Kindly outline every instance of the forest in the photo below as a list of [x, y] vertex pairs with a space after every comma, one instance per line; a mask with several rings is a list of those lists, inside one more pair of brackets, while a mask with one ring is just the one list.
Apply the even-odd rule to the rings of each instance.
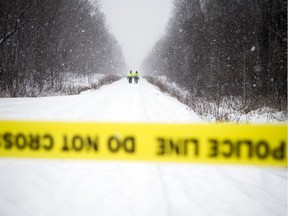
[[167, 27], [165, 35], [158, 41], [143, 63], [143, 70], [154, 76], [163, 76], [185, 89], [194, 97], [199, 97], [211, 100], [217, 100], [224, 97], [240, 97], [247, 112], [253, 108], [261, 106], [267, 106], [282, 110], [287, 110], [287, 0], [281, 0], [208, 0], [175, 0], [173, 12]]
[[95, 1], [81, 0], [27, 0], [23, 1], [13, 0], [0, 0], [0, 95], [12, 97], [25, 96], [31, 96], [31, 88], [34, 92], [36, 88], [38, 93], [44, 91], [62, 91], [65, 76], [73, 75], [90, 76], [94, 74], [112, 74], [124, 70], [126, 66], [124, 60], [121, 48], [114, 37], [110, 34], [106, 25], [104, 16], [100, 10], [99, 2]]

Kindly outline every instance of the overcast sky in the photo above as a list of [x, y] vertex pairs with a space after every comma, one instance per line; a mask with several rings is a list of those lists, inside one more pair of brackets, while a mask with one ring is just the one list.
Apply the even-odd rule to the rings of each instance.
[[102, 10], [106, 16], [106, 19], [108, 26], [122, 47], [126, 62], [130, 70], [139, 70], [141, 63], [157, 41], [164, 33], [166, 25], [170, 16], [170, 13], [172, 9], [172, 4], [173, 0], [100, 0]]

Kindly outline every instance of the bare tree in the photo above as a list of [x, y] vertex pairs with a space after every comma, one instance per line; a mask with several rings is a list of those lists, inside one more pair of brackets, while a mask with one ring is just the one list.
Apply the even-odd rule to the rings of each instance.
[[216, 0], [212, 1], [206, 0], [175, 0], [173, 15], [168, 25], [166, 35], [159, 41], [143, 63], [143, 67], [153, 74], [165, 74], [172, 80], [190, 91], [193, 95], [216, 98], [228, 96], [240, 96], [244, 98], [246, 108], [253, 108], [264, 105], [273, 106], [282, 110], [286, 109], [287, 95], [287, 2], [283, 0], [269, 0], [265, 1], [257, 0], [250, 1], [246, 0], [242, 1]]
[[107, 30], [104, 17], [99, 8], [99, 4], [95, 0], [93, 6], [89, 0], [29, 0], [25, 1], [9, 0], [1, 0], [0, 15], [0, 83], [0, 93], [12, 96], [35, 95], [34, 93], [28, 93], [29, 89], [33, 92], [46, 90], [55, 91], [60, 88], [62, 84], [61, 75], [66, 72], [84, 74], [107, 73], [116, 73], [117, 70], [121, 70], [125, 65], [122, 52], [117, 42]]

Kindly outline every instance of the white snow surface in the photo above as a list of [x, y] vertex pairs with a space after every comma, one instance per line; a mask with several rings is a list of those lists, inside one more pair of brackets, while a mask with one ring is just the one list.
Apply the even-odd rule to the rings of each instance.
[[124, 79], [109, 85], [104, 86], [99, 90], [92, 90], [84, 92], [80, 95], [68, 96], [62, 96], [35, 98], [10, 98], [0, 99], [0, 119], [16, 120], [39, 120], [82, 121], [137, 122], [191, 122], [198, 123], [203, 121], [197, 115], [186, 106], [180, 103], [175, 99], [167, 95], [163, 94], [152, 85], [145, 80], [141, 80], [138, 84], [130, 84]]
[[[0, 216], [7, 216], [49, 216], [79, 216], [111, 215], [128, 216], [188, 216], [217, 215], [221, 216], [242, 215], [257, 215], [261, 216], [276, 215], [287, 215], [287, 169], [279, 168], [219, 165], [125, 162], [74, 161], [50, 160], [6, 159], [2, 158], [0, 162]], [[142, 79], [138, 84], [129, 84], [124, 79], [109, 85], [105, 86], [98, 90], [88, 91], [76, 96], [67, 96], [36, 98], [12, 98], [0, 99], [0, 120], [37, 120], [117, 122], [152, 122], [199, 123], [203, 121], [192, 111], [172, 97], [162, 93], [158, 89]]]

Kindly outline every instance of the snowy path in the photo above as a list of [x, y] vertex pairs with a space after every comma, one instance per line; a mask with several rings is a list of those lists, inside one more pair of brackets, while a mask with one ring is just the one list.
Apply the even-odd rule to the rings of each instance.
[[[73, 216], [83, 215], [88, 216], [124, 216], [187, 216], [217, 215], [221, 216], [242, 215], [257, 215], [261, 216], [276, 215], [287, 215], [287, 172], [282, 169], [238, 166], [217, 166], [192, 164], [105, 162], [82, 161], [38, 160], [0, 159], [0, 216], [27, 216], [49, 215], [62, 216], [66, 215]], [[98, 90], [86, 92], [78, 96], [34, 98], [0, 99], [0, 119], [57, 120], [80, 121], [171, 122], [202, 122], [199, 118], [183, 104], [159, 91], [153, 86], [143, 80], [137, 85], [129, 85], [124, 79]]]
[[144, 122], [195, 122], [193, 123], [201, 122], [200, 118], [192, 111], [189, 111], [187, 107], [171, 97], [162, 93], [145, 80], [141, 80], [138, 84], [130, 84], [124, 79], [109, 85], [105, 86], [98, 90], [87, 91], [79, 95], [74, 96], [35, 98], [18, 98], [0, 99], [0, 119], [17, 119], [42, 120], [97, 121]]

